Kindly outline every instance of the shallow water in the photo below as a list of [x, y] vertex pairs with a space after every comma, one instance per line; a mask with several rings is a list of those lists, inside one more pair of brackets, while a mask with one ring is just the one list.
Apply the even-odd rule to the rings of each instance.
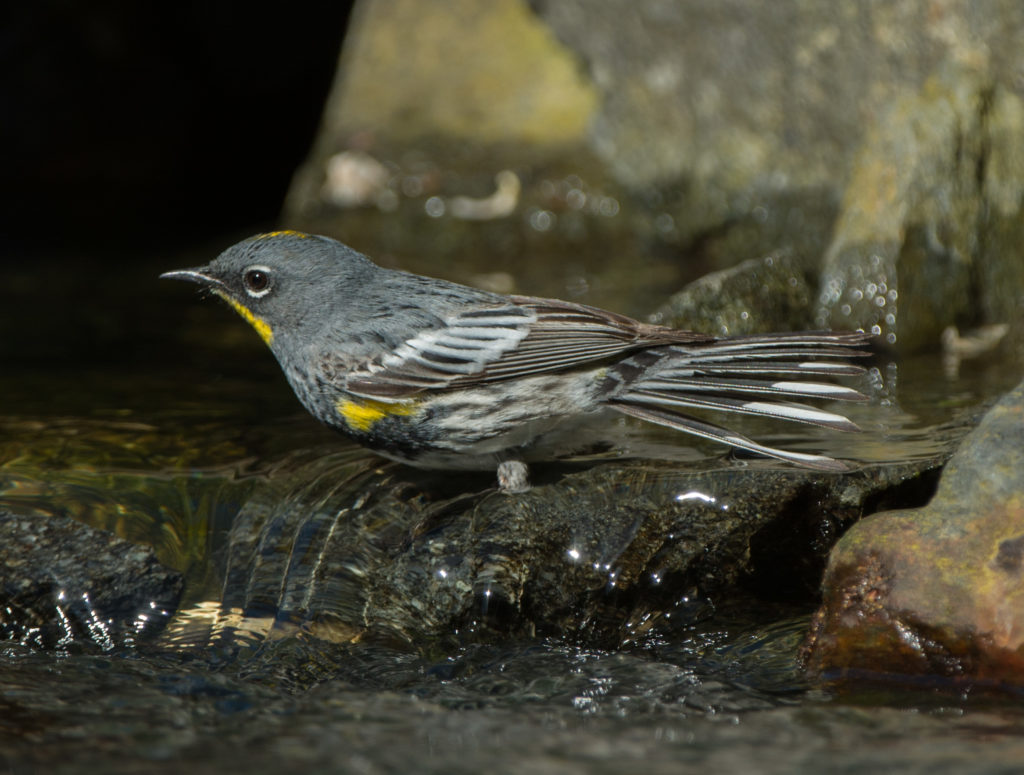
[[58, 657], [7, 646], [0, 655], [0, 761], [21, 772], [29, 761], [41, 771], [226, 771], [276, 772], [289, 765], [314, 771], [547, 772], [695, 771], [792, 772], [1015, 772], [1024, 753], [1024, 722], [1019, 703], [927, 687], [915, 691], [884, 689], [837, 695], [802, 684], [791, 658], [806, 621], [789, 619], [751, 633], [724, 617], [717, 628], [697, 629], [675, 644], [631, 653], [584, 650], [556, 642], [516, 643], [475, 647], [434, 660], [379, 649], [330, 647], [322, 642], [283, 641], [254, 650], [247, 658], [183, 660], [167, 654], [132, 653], [80, 654]]
[[[163, 562], [187, 574], [182, 613], [161, 638], [139, 647], [76, 641], [51, 652], [12, 642], [0, 644], [0, 769], [60, 772], [95, 767], [109, 771], [278, 771], [285, 765], [360, 771], [557, 772], [728, 770], [755, 772], [832, 771], [1012, 772], [1024, 758], [1024, 721], [1017, 696], [981, 695], [975, 687], [946, 685], [830, 687], [808, 685], [795, 662], [810, 610], [745, 601], [717, 606], [697, 595], [679, 601], [679, 626], [665, 625], [621, 650], [592, 649], [570, 640], [543, 638], [481, 643], [461, 636], [410, 651], [385, 643], [312, 638], [271, 622], [223, 616], [226, 532], [241, 510], [273, 495], [296, 474], [319, 467], [349, 484], [372, 480], [383, 464], [305, 417], [267, 352], [226, 309], [178, 290], [161, 293], [156, 283], [146, 296], [101, 322], [71, 334], [71, 343], [52, 341], [58, 325], [33, 332], [0, 376], [0, 507], [25, 514], [65, 515], [154, 547]], [[853, 436], [741, 423], [742, 428], [773, 444], [823, 452], [862, 464], [925, 459], [953, 445], [964, 429], [956, 421], [1019, 381], [1020, 367], [981, 359], [954, 371], [935, 357], [894, 364], [880, 358], [862, 384], [874, 400], [849, 412], [865, 431]], [[716, 446], [690, 446], [671, 433], [630, 431], [633, 455], [673, 459], [695, 468], [729, 465]], [[451, 497], [488, 489], [490, 478], [471, 476], [442, 484]], [[329, 502], [333, 489], [314, 476], [303, 502]], [[306, 567], [297, 563], [287, 582], [301, 595]], [[149, 279], [161, 268], [199, 262], [178, 260], [132, 271]], [[340, 605], [354, 605], [341, 574], [335, 592]]]

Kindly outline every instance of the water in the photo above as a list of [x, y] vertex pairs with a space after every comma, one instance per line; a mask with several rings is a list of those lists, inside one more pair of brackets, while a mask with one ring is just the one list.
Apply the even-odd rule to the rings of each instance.
[[[276, 771], [297, 765], [311, 771], [579, 772], [666, 771], [825, 772], [1015, 772], [1024, 758], [1024, 724], [1017, 696], [989, 694], [958, 684], [816, 685], [808, 683], [795, 660], [812, 602], [768, 603], [746, 593], [711, 600], [696, 590], [675, 600], [673, 613], [618, 648], [582, 638], [516, 632], [495, 638], [481, 613], [477, 626], [416, 646], [351, 628], [369, 587], [359, 575], [373, 557], [343, 554], [329, 574], [289, 543], [281, 552], [264, 543], [263, 561], [280, 563], [278, 598], [262, 617], [254, 603], [264, 593], [233, 565], [228, 530], [240, 517], [285, 495], [311, 507], [295, 534], [311, 540], [325, 530], [342, 546], [357, 527], [384, 558], [403, 534], [389, 518], [388, 499], [406, 497], [403, 506], [424, 532], [442, 510], [487, 495], [488, 477], [445, 481], [379, 461], [306, 418], [258, 340], [219, 305], [151, 281], [158, 270], [200, 261], [165, 256], [134, 267], [123, 281], [141, 291], [127, 303], [121, 291], [99, 292], [107, 310], [90, 323], [70, 314], [28, 328], [0, 377], [0, 507], [26, 514], [69, 516], [154, 548], [162, 562], [186, 573], [183, 611], [160, 638], [142, 645], [77, 642], [54, 653], [11, 642], [0, 644], [0, 771]], [[865, 464], [926, 459], [952, 445], [964, 429], [950, 420], [976, 409], [1018, 380], [1021, 370], [982, 359], [954, 373], [933, 357], [892, 365], [880, 359], [872, 388], [876, 400], [852, 411], [865, 433], [851, 437], [751, 425], [743, 427], [773, 443], [823, 451]], [[655, 431], [637, 441], [636, 452], [697, 468], [721, 466], [717, 448], [681, 446], [677, 437]], [[297, 609], [317, 572], [340, 615], [299, 623], [277, 614], [280, 599]], [[53, 293], [74, 309], [75, 283], [57, 280]], [[552, 471], [555, 479], [603, 462], [603, 457]], [[337, 518], [357, 498], [359, 525]], [[12, 312], [31, 320], [31, 302]]]
[[791, 665], [792, 646], [804, 622], [794, 621], [757, 636], [737, 630], [696, 631], [689, 640], [662, 652], [616, 653], [578, 649], [555, 641], [471, 648], [435, 661], [381, 650], [330, 647], [314, 642], [283, 642], [226, 665], [147, 654], [80, 655], [61, 659], [6, 647], [0, 661], [3, 719], [0, 729], [0, 762], [32, 762], [38, 771], [179, 772], [183, 770], [275, 772], [298, 765], [309, 771], [418, 772], [602, 772], [643, 771], [846, 772], [885, 771], [957, 773], [1017, 771], [1024, 749], [1024, 720], [1018, 705], [954, 692], [881, 690], [870, 694], [837, 696], [801, 685]]

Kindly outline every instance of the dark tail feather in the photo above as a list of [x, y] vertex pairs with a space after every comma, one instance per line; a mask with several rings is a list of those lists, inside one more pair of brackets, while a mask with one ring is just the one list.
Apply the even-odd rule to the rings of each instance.
[[790, 334], [726, 338], [702, 344], [676, 345], [642, 352], [618, 364], [610, 373], [608, 404], [620, 412], [664, 426], [810, 468], [833, 471], [849, 470], [844, 464], [824, 456], [788, 452], [761, 445], [735, 432], [680, 414], [679, 409], [713, 410], [768, 417], [844, 431], [856, 431], [860, 429], [844, 416], [788, 399], [863, 401], [867, 397], [852, 388], [826, 382], [803, 380], [804, 376], [824, 377], [862, 374], [865, 369], [843, 361], [869, 354], [862, 349], [871, 338], [863, 333], [801, 332]]

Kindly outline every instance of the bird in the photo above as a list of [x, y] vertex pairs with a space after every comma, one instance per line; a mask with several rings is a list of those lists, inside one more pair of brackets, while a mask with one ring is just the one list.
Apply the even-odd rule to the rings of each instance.
[[207, 266], [166, 272], [160, 278], [190, 281], [224, 300], [250, 324], [272, 351], [301, 404], [318, 420], [378, 454], [416, 467], [449, 470], [496, 470], [503, 489], [528, 489], [528, 464], [551, 457], [584, 426], [617, 413], [804, 468], [828, 472], [849, 471], [848, 464], [827, 456], [770, 447], [691, 413], [705, 410], [768, 417], [843, 431], [860, 430], [848, 417], [803, 402], [807, 400], [865, 401], [865, 394], [830, 379], [861, 374], [866, 369], [849, 361], [868, 354], [870, 336], [864, 332], [807, 331], [756, 335], [720, 336], [647, 323], [581, 303], [520, 295], [505, 295], [379, 266], [362, 254], [333, 238], [295, 231], [276, 231], [254, 236], [229, 247]]

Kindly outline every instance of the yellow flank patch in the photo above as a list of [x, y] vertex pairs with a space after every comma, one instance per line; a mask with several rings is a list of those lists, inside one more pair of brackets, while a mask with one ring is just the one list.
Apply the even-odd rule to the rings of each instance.
[[249, 322], [266, 344], [270, 346], [273, 340], [273, 332], [269, 324], [264, 320], [257, 316], [235, 299], [222, 292], [214, 290], [214, 292], [226, 301], [248, 322]]
[[365, 399], [355, 400], [348, 398], [341, 398], [336, 402], [335, 407], [338, 413], [352, 429], [362, 431], [368, 431], [377, 422], [388, 416], [408, 416], [414, 413], [417, 407], [414, 402], [397, 402], [391, 403]]

